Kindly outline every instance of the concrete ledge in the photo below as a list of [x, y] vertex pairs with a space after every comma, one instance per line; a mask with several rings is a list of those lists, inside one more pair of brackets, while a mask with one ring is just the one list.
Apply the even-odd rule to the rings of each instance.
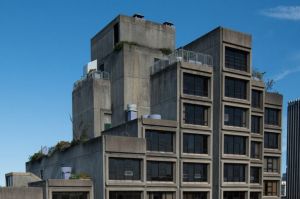
[[265, 95], [265, 103], [268, 104], [280, 106], [282, 106], [283, 96], [280, 94], [276, 93], [266, 92]]
[[42, 188], [32, 187], [8, 187], [6, 188], [0, 188], [0, 199], [43, 199], [43, 192]]
[[146, 152], [146, 140], [143, 138], [132, 137], [116, 136], [112, 136], [106, 135], [105, 138], [105, 150], [111, 152], [130, 153], [140, 153], [145, 154]]
[[168, 127], [172, 127], [176, 128], [178, 124], [177, 121], [167, 120], [156, 119], [142, 118], [142, 123], [146, 125], [161, 126]]
[[257, 87], [264, 88], [265, 86], [263, 81], [257, 80], [252, 79], [251, 81], [251, 85]]

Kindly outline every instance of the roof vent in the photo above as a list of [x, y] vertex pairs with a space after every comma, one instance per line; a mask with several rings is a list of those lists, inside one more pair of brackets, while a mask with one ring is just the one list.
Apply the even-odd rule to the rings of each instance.
[[135, 18], [143, 19], [145, 17], [143, 15], [136, 13], [132, 16]]
[[170, 22], [167, 21], [162, 24], [169, 26], [173, 26], [174, 24]]

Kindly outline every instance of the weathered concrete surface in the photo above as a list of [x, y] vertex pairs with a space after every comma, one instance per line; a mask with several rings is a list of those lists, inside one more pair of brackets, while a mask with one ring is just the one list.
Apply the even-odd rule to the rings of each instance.
[[43, 192], [42, 188], [28, 187], [10, 187], [8, 188], [0, 188], [0, 199], [43, 199]]
[[145, 154], [146, 152], [146, 141], [144, 138], [130, 137], [116, 136], [112, 136], [106, 135], [105, 138], [105, 145], [106, 151], [111, 152], [130, 153], [140, 153]]
[[13, 172], [5, 175], [6, 178], [10, 178], [12, 179], [12, 183], [11, 187], [28, 187], [28, 183], [37, 181], [41, 180], [40, 178], [35, 175], [31, 173], [19, 172]]

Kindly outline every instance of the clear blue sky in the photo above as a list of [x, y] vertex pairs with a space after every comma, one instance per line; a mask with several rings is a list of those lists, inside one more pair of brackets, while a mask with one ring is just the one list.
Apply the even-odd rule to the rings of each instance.
[[[77, 80], [82, 74], [82, 66], [90, 60], [90, 38], [107, 23], [119, 14], [131, 15], [136, 12], [144, 14], [146, 19], [160, 22], [171, 21], [175, 24], [177, 33], [177, 47], [190, 41], [220, 25], [252, 34], [253, 38], [253, 66], [267, 72], [267, 77], [277, 79], [275, 90], [284, 94], [284, 135], [286, 135], [286, 101], [300, 97], [299, 87], [300, 83], [300, 3], [292, 0], [282, 1], [275, 0], [263, 1], [240, 1], [236, 0], [214, 1], [184, 0], [186, 1], [166, 0], [161, 1], [153, 0], [109, 0], [105, 1], [95, 0], [26, 0], [0, 0], [0, 6], [0, 114], [0, 185], [4, 185], [4, 174], [13, 171], [25, 171], [25, 163], [30, 155], [39, 150], [42, 145], [53, 146], [58, 140], [70, 140], [72, 132], [69, 116], [71, 112], [71, 94], [73, 82]], [[283, 141], [283, 153], [287, 142]], [[283, 165], [285, 169], [285, 157]]]

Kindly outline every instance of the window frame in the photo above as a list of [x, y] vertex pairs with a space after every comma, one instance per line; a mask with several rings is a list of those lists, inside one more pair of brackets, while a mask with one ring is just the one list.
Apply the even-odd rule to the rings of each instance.
[[252, 89], [251, 92], [251, 106], [252, 108], [261, 109], [263, 108], [263, 92], [262, 90]]
[[[278, 186], [279, 182], [278, 184], [279, 181], [273, 180], [265, 180], [264, 183], [264, 196], [278, 196], [279, 194], [279, 190]], [[274, 189], [275, 187], [275, 191]], [[270, 190], [271, 188], [271, 192]]]
[[[143, 159], [137, 158], [117, 157], [108, 157], [108, 180], [111, 181], [142, 181], [142, 177], [143, 177], [142, 173], [143, 169], [143, 167], [142, 169]], [[134, 174], [135, 172], [132, 170], [136, 169], [138, 168], [130, 168], [128, 169], [133, 169], [131, 170], [125, 170], [131, 165], [132, 167], [132, 165], [137, 162], [139, 162], [138, 169], [138, 170], [136, 174], [138, 174], [136, 177]], [[132, 171], [132, 174], [133, 175], [131, 179], [128, 177], [127, 179], [125, 176], [126, 171]], [[116, 168], [111, 168], [112, 164], [113, 164], [112, 160], [115, 160]], [[122, 173], [123, 171], [123, 178], [121, 178], [121, 177], [117, 175]], [[129, 176], [129, 174], [126, 175]]]
[[280, 116], [281, 114], [281, 110], [279, 109], [267, 107], [265, 107], [264, 114], [265, 114], [264, 117], [264, 123], [267, 125], [276, 126], [280, 126], [281, 124], [281, 120]]
[[280, 134], [275, 132], [265, 131], [264, 134], [264, 148], [266, 149], [279, 150], [280, 146]]
[[[148, 160], [147, 159], [146, 166], [147, 166], [146, 171], [146, 181], [149, 182], [174, 182], [176, 177], [175, 175], [174, 177], [174, 173], [175, 167], [174, 169], [175, 164], [174, 162], [166, 161]], [[169, 170], [170, 169], [171, 176], [162, 176], [162, 172], [165, 171], [166, 173], [166, 169], [161, 167], [163, 167], [163, 165], [166, 165], [171, 167], [167, 169]], [[154, 172], [158, 174], [159, 175], [155, 176], [153, 174]], [[157, 171], [157, 172], [154, 170], [156, 168], [153, 168], [154, 166], [156, 167]], [[152, 166], [152, 167], [151, 169], [150, 166]]]
[[250, 183], [255, 184], [260, 184], [261, 182], [261, 167], [255, 166], [251, 166], [250, 169]]
[[[183, 132], [182, 135], [182, 153], [186, 154], [201, 155], [208, 155], [209, 153], [209, 135], [205, 134]], [[199, 144], [198, 142], [199, 140]], [[199, 150], [199, 154], [198, 152]]]
[[250, 70], [250, 51], [246, 50], [247, 49], [242, 49], [235, 46], [230, 46], [226, 45], [225, 47], [224, 45], [224, 67], [227, 69], [235, 70], [245, 72], [249, 72]]
[[[174, 153], [175, 151], [175, 140], [176, 132], [172, 131], [163, 130], [147, 129], [145, 131], [146, 146], [146, 150], [149, 152], [168, 153]], [[171, 140], [170, 140], [169, 139], [167, 144], [165, 141], [166, 141], [168, 136], [171, 136]], [[155, 140], [153, 141], [158, 143], [150, 143], [152, 138]], [[157, 150], [153, 149], [156, 148], [157, 148]], [[171, 143], [169, 143], [170, 141], [171, 141]], [[153, 146], [156, 145], [155, 147]]]
[[[228, 127], [241, 128], [248, 128], [249, 124], [249, 109], [245, 107], [242, 107], [230, 105], [225, 104], [224, 106], [223, 119], [223, 125]], [[242, 117], [240, 118], [237, 117]], [[228, 112], [229, 111], [231, 112]], [[229, 118], [226, 118], [227, 117]]]
[[[206, 182], [207, 184], [209, 177], [209, 165], [208, 163], [196, 162], [183, 162], [182, 165], [182, 182], [185, 183], [201, 183]], [[201, 176], [202, 174], [204, 177], [197, 178], [195, 177], [198, 173], [197, 174], [197, 169]], [[193, 176], [193, 178], [189, 178], [188, 174]], [[196, 168], [196, 166], [199, 166], [199, 168]], [[197, 180], [198, 179], [200, 180]]]
[[[211, 77], [199, 74], [196, 74], [185, 71], [183, 71], [182, 74], [183, 81], [182, 82], [182, 93], [185, 95], [200, 97], [204, 97], [208, 98], [210, 95], [210, 85]], [[197, 89], [196, 90], [197, 85], [201, 88]], [[193, 81], [188, 83], [187, 80]], [[186, 87], [189, 87], [189, 89], [186, 89]], [[192, 89], [190, 88], [191, 86], [192, 88]], [[185, 86], [188, 85], [190, 86]], [[199, 81], [200, 79], [200, 83]]]
[[247, 99], [248, 93], [248, 89], [249, 81], [245, 79], [238, 78], [229, 76], [225, 76], [224, 85], [224, 96], [229, 98], [233, 98], [241, 100], [249, 100]]
[[273, 173], [278, 173], [280, 172], [280, 168], [279, 168], [280, 166], [279, 161], [280, 163], [280, 158], [278, 157], [269, 156], [265, 156], [264, 159], [263, 166], [264, 164], [264, 172]]
[[[247, 169], [247, 164], [243, 163], [224, 163], [223, 168], [223, 182], [228, 183], [238, 183], [236, 182], [242, 183], [246, 183], [247, 181], [247, 175], [246, 177]], [[234, 176], [239, 173], [243, 175], [244, 176]]]
[[[245, 136], [228, 134], [224, 134], [224, 144], [223, 149], [224, 155], [241, 155], [246, 156], [247, 154], [247, 137]], [[242, 141], [242, 143], [239, 142]], [[230, 144], [232, 145], [229, 145]]]
[[[210, 106], [201, 104], [196, 104], [187, 102], [183, 102], [183, 123], [186, 125], [195, 125], [199, 126], [208, 127], [210, 126], [210, 117]], [[201, 117], [197, 119], [196, 116], [198, 111], [200, 111]], [[196, 107], [200, 108], [200, 110], [195, 110]], [[187, 112], [191, 111], [191, 115], [187, 115], [190, 114]], [[193, 109], [193, 110], [190, 109], [194, 108]]]

